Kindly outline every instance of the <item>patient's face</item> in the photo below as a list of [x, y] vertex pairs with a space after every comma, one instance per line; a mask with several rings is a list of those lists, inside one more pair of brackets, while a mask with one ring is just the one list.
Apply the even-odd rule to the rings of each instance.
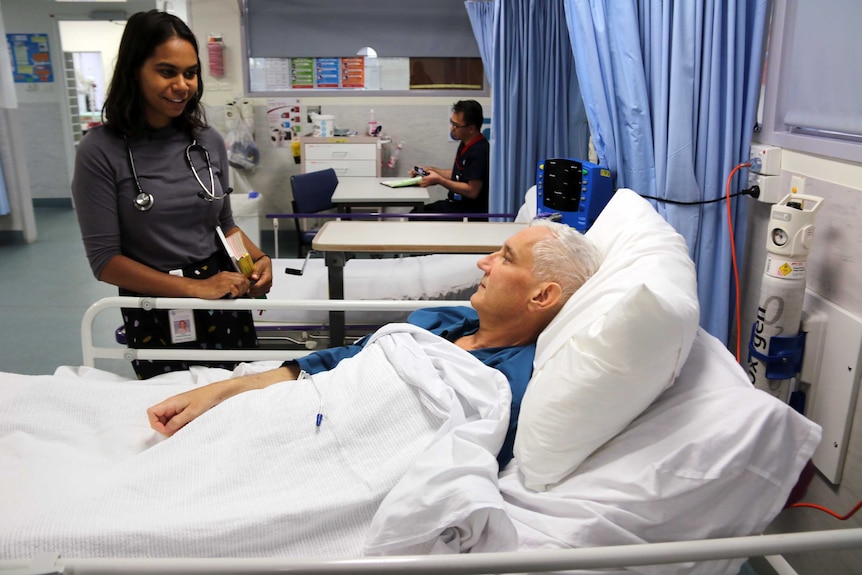
[[533, 246], [538, 241], [552, 236], [548, 229], [540, 227], [530, 227], [519, 232], [506, 241], [501, 249], [480, 259], [477, 265], [485, 274], [475, 294], [471, 298], [471, 304], [481, 314], [489, 314], [506, 316], [526, 311], [528, 303], [539, 283], [533, 272], [534, 261], [533, 254]]

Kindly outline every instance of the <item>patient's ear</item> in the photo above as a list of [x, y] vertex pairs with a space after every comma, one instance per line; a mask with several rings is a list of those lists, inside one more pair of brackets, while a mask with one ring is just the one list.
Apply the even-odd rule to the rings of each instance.
[[557, 282], [542, 282], [536, 289], [531, 300], [531, 305], [535, 306], [536, 309], [545, 310], [555, 307], [561, 299], [562, 295], [562, 288]]

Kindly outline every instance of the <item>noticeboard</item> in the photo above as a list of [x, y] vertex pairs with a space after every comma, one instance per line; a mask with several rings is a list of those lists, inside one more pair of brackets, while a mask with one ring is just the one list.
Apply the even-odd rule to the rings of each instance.
[[19, 83], [49, 83], [54, 81], [47, 34], [21, 34], [11, 33], [6, 35], [9, 46], [14, 82]]

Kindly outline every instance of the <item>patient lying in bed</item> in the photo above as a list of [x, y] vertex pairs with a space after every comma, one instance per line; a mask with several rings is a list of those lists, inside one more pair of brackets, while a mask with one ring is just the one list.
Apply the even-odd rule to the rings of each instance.
[[[368, 546], [421, 545], [423, 551], [460, 551], [478, 544], [470, 532], [487, 534], [492, 549], [517, 547], [513, 527], [481, 509], [487, 493], [497, 494], [498, 452], [508, 433], [510, 460], [513, 431], [509, 426], [512, 391], [521, 396], [530, 376], [537, 335], [598, 266], [600, 256], [588, 240], [567, 226], [541, 222], [516, 234], [498, 251], [478, 261], [485, 276], [472, 300], [475, 310], [449, 308], [416, 314], [412, 325], [394, 324], [371, 335], [360, 353], [359, 346], [317, 353], [294, 364], [191, 388], [148, 409], [151, 426], [172, 438], [160, 441], [114, 424], [116, 448], [107, 458], [97, 449], [75, 453], [82, 466], [40, 441], [8, 444], [21, 460], [10, 477], [0, 473], [5, 499], [0, 505], [0, 532], [16, 534], [0, 542], [0, 557], [18, 557], [57, 549], [66, 556], [290, 556], [351, 557], [366, 553]], [[72, 387], [73, 397], [51, 392], [68, 410], [85, 412], [62, 423], [72, 435], [89, 433], [81, 421], [110, 417], [114, 409], [153, 395], [171, 378], [165, 375], [145, 384], [109, 392], [96, 381]], [[396, 486], [441, 500], [429, 529], [421, 525], [397, 499]], [[478, 505], [473, 528], [465, 530], [465, 540], [437, 532], [441, 518], [469, 512]], [[205, 369], [206, 379], [225, 371]], [[383, 501], [394, 491], [397, 500], [388, 505]], [[39, 393], [31, 382], [23, 393]], [[9, 418], [10, 427], [28, 428]], [[421, 535], [403, 540], [409, 530]], [[560, 268], [574, 271], [560, 276]], [[300, 368], [312, 374], [300, 377]]]
[[[567, 226], [546, 221], [535, 221], [531, 226], [510, 238], [500, 250], [479, 260], [478, 265], [484, 275], [477, 291], [471, 298], [472, 308], [433, 308], [416, 312], [408, 318], [408, 323], [421, 327], [467, 351], [486, 365], [502, 372], [508, 380], [512, 394], [511, 414], [509, 430], [498, 458], [501, 468], [511, 459], [520, 403], [531, 376], [537, 337], [570, 297], [599, 267], [600, 255], [586, 238]], [[150, 408], [147, 413], [152, 427], [169, 437], [197, 416], [221, 402], [244, 391], [263, 388], [278, 382], [297, 379], [303, 374], [315, 374], [332, 369], [344, 359], [355, 355], [363, 349], [361, 344], [325, 350], [285, 364], [280, 368], [266, 373], [220, 382], [170, 398]]]

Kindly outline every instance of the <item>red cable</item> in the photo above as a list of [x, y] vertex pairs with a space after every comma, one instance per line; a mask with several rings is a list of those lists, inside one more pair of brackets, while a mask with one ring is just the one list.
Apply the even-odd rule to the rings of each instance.
[[740, 350], [741, 332], [740, 293], [739, 276], [731, 212], [730, 201], [731, 197], [730, 190], [731, 181], [736, 171], [744, 167], [750, 167], [751, 163], [741, 163], [732, 169], [727, 179], [726, 186], [726, 200], [727, 222], [729, 231], [733, 271], [734, 272], [735, 292], [736, 340], [736, 359], [738, 364], [741, 360], [741, 354]]
[[825, 507], [811, 503], [796, 503], [789, 506], [791, 508], [796, 508], [807, 507], [816, 509], [827, 513], [840, 520], [846, 520], [855, 514], [862, 506], [862, 501], [859, 501], [852, 510], [845, 515], [841, 516], [835, 512]]

